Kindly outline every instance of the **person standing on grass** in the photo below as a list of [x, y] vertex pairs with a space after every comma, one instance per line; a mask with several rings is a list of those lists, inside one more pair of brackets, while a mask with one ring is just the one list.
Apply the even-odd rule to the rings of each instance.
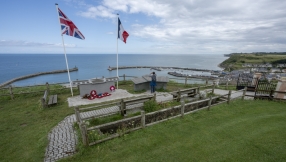
[[150, 74], [151, 80], [150, 84], [151, 88], [151, 93], [154, 93], [155, 92], [156, 80], [156, 76], [155, 72], [153, 72]]

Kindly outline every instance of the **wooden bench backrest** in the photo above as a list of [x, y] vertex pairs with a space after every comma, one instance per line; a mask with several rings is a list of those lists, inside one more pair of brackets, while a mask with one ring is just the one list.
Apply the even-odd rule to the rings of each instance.
[[44, 95], [42, 99], [42, 106], [45, 107], [46, 107], [47, 103], [47, 100], [48, 92], [49, 91], [45, 90]]
[[179, 90], [184, 93], [185, 92], [196, 90], [198, 88], [189, 88], [191, 89], [187, 89]]

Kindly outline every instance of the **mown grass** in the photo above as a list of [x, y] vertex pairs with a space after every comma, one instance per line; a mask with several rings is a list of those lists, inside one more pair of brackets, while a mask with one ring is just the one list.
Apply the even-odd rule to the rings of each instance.
[[155, 125], [126, 135], [120, 138], [108, 141], [104, 143], [89, 147], [84, 147], [80, 144], [81, 151], [77, 154], [69, 158], [60, 161], [157, 161], [248, 161], [286, 161], [286, 156], [285, 152], [286, 146], [286, 131], [285, 127], [286, 121], [286, 114], [285, 103], [262, 101], [254, 101], [250, 100], [246, 101], [237, 100], [230, 103], [230, 105], [224, 104], [213, 107], [210, 111], [203, 110], [192, 114]]
[[48, 108], [42, 109], [40, 100], [43, 94], [18, 95], [13, 101], [9, 98], [5, 100], [1, 100], [0, 111], [0, 153], [1, 151], [0, 161], [43, 161], [45, 154], [45, 150], [47, 146], [48, 142], [47, 136], [49, 131], [67, 116], [74, 113], [73, 108], [68, 108], [67, 99], [71, 94], [69, 89], [65, 89], [67, 90], [55, 91], [53, 93], [58, 95], [58, 104], [54, 106]]

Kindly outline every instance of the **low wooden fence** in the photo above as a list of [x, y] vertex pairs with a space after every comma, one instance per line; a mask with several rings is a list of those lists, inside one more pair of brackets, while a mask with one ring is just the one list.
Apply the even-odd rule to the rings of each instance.
[[[187, 82], [191, 81], [193, 81], [191, 80], [195, 78], [185, 77], [181, 77], [179, 78], [170, 78], [168, 79], [173, 80], [180, 83], [181, 84], [183, 83], [185, 86], [190, 83]], [[122, 81], [124, 81], [131, 80], [127, 78], [133, 78], [137, 76], [130, 76], [123, 74], [122, 76], [118, 76], [124, 80]], [[212, 84], [217, 81], [211, 80], [207, 78], [208, 79], [203, 79], [206, 81], [202, 81], [200, 84], [203, 82], [204, 82], [205, 86], [206, 85]]]
[[[181, 102], [181, 105], [168, 108], [146, 114], [145, 111], [141, 111], [141, 115], [135, 116], [130, 118], [126, 118], [121, 120], [92, 127], [88, 127], [84, 121], [80, 120], [78, 122], [80, 129], [82, 137], [83, 144], [91, 146], [123, 135], [127, 133], [141, 129], [168, 120], [179, 117], [183, 117], [186, 114], [194, 113], [194, 112], [205, 109], [210, 110], [211, 107], [225, 102], [230, 103], [231, 99], [237, 99], [235, 98], [231, 98], [232, 91], [229, 91], [228, 94], [217, 96], [212, 96], [206, 99], [201, 100], [189, 103]], [[243, 95], [236, 98], [244, 99], [246, 90], [244, 89], [239, 91], [243, 91]], [[76, 112], [76, 115], [79, 116], [79, 112]]]
[[[261, 93], [255, 93], [254, 97], [253, 95], [254, 99], [260, 99], [275, 100], [284, 100], [286, 101], [285, 97], [284, 97], [286, 94], [286, 92], [284, 91], [267, 90], [266, 90], [263, 89], [263, 94]], [[285, 94], [280, 97], [276, 97], [274, 96], [279, 96], [279, 94]], [[256, 90], [259, 92], [259, 89]]]
[[[63, 88], [50, 89], [50, 85], [53, 85], [47, 82], [45, 85], [26, 86], [24, 87], [14, 87], [10, 85], [9, 87], [1, 88], [0, 89], [0, 97], [3, 96], [11, 96], [9, 97], [13, 100], [15, 96], [15, 95], [32, 94], [39, 93], [43, 93], [46, 91], [44, 90], [52, 91], [59, 90], [68, 89], [70, 88], [62, 87]], [[36, 89], [34, 88], [38, 86], [40, 90], [31, 90], [30, 92], [29, 88], [34, 89]], [[18, 89], [21, 88], [25, 88], [25, 91], [19, 91]], [[58, 84], [65, 84], [63, 83], [55, 83]], [[41, 87], [43, 87], [44, 88], [40, 88]], [[17, 90], [15, 90], [16, 88]]]

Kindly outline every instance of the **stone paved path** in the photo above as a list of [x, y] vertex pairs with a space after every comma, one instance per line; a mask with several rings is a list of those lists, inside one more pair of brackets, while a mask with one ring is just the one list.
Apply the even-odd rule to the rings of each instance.
[[77, 136], [74, 129], [73, 128], [73, 124], [76, 120], [75, 115], [71, 115], [67, 117], [62, 121], [55, 127], [52, 130], [48, 135], [49, 144], [47, 148], [46, 147], [46, 152], [44, 161], [46, 162], [50, 162], [58, 160], [62, 158], [67, 157], [74, 154], [75, 153], [75, 149], [77, 142]]

